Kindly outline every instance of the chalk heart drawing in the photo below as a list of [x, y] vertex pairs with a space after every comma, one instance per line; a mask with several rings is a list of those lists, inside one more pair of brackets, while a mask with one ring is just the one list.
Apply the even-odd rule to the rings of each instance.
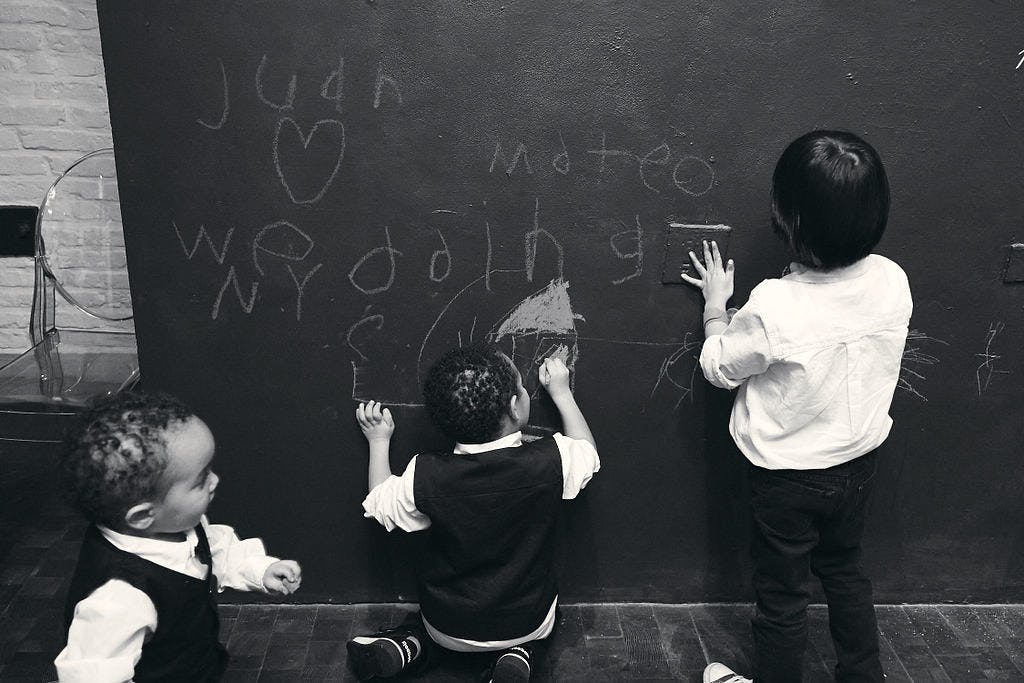
[[[317, 121], [307, 135], [304, 135], [298, 123], [290, 117], [284, 117], [278, 121], [273, 138], [273, 154], [275, 169], [279, 178], [290, 199], [296, 204], [312, 204], [318, 202], [329, 189], [337, 174], [343, 161], [345, 149], [345, 127], [342, 122], [331, 119]], [[315, 137], [337, 147], [336, 160], [332, 169], [318, 191], [314, 195], [297, 197], [282, 168], [281, 159], [281, 150], [282, 134], [286, 141], [296, 137], [302, 146], [302, 153], [319, 158], [324, 158], [324, 151], [314, 146], [314, 151], [310, 152], [310, 146]], [[333, 156], [334, 150], [329, 150], [331, 155], [326, 158]], [[317, 132], [323, 133], [318, 137]]]

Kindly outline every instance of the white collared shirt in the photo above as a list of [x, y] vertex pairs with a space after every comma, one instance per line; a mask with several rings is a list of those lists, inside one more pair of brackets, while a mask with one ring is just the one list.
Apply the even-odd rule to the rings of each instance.
[[[152, 601], [144, 592], [122, 580], [112, 578], [77, 604], [68, 635], [68, 643], [54, 661], [60, 681], [91, 683], [121, 682], [131, 680], [145, 641], [157, 628], [157, 613]], [[224, 525], [210, 525], [205, 515], [201, 519], [210, 546], [213, 568], [220, 590], [227, 588], [265, 591], [262, 579], [266, 570], [277, 558], [266, 555], [262, 541], [257, 538], [239, 540], [232, 528]], [[177, 542], [126, 535], [98, 525], [105, 539], [118, 548], [173, 571], [199, 579], [207, 579], [208, 568], [194, 555], [198, 540], [194, 530], [189, 530], [184, 540]]]
[[[411, 532], [423, 530], [431, 525], [430, 518], [416, 508], [413, 489], [417, 456], [413, 456], [401, 476], [392, 475], [372, 489], [363, 501], [364, 517], [374, 518], [389, 531], [398, 528]], [[595, 448], [590, 442], [565, 436], [555, 432], [554, 438], [560, 454], [563, 479], [562, 499], [567, 500], [575, 498], [600, 468], [600, 460]], [[457, 454], [480, 453], [503, 448], [520, 447], [523, 442], [521, 430], [495, 440], [480, 444], [456, 444], [452, 451]]]
[[[416, 456], [414, 456], [401, 476], [392, 475], [369, 492], [363, 503], [364, 516], [374, 518], [390, 532], [396, 527], [410, 532], [426, 529], [432, 524], [430, 518], [416, 508], [414, 494]], [[560, 454], [563, 481], [562, 500], [574, 499], [600, 469], [600, 459], [594, 446], [589, 442], [555, 433], [554, 438]], [[423, 623], [432, 640], [449, 650], [465, 652], [495, 651], [547, 637], [553, 629], [557, 604], [556, 596], [543, 622], [531, 633], [515, 639], [500, 641], [477, 641], [449, 636], [437, 630], [424, 618]], [[497, 449], [519, 447], [523, 442], [522, 433], [518, 431], [493, 441], [480, 444], [456, 444], [453, 451], [457, 454], [481, 453]]]
[[831, 271], [815, 271], [794, 263], [788, 276], [759, 283], [723, 333], [706, 338], [700, 357], [701, 369], [709, 382], [725, 389], [739, 388], [731, 414], [730, 431], [738, 447], [753, 464], [768, 469], [821, 469], [847, 462], [876, 448], [888, 435], [892, 422], [888, 412], [897, 383], [913, 305], [906, 275], [898, 265], [881, 255], [870, 255], [852, 265]]

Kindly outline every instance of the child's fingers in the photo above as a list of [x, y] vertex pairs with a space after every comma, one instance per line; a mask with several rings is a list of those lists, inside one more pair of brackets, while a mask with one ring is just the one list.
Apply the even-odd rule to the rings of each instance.
[[722, 261], [720, 253], [716, 241], [712, 240], [711, 243], [711, 253], [713, 261], [716, 267], [721, 267]]
[[693, 251], [690, 251], [689, 254], [691, 260], [697, 273], [704, 277], [706, 274], [706, 269], [694, 253]]
[[702, 240], [705, 267], [710, 269], [714, 264], [712, 257], [711, 250], [707, 240]]
[[382, 417], [384, 422], [388, 425], [393, 427], [394, 423], [392, 415], [390, 409], [384, 408], [382, 412]]
[[688, 275], [685, 273], [681, 273], [680, 276], [684, 281], [692, 285], [699, 287], [703, 286], [703, 281]]
[[735, 267], [733, 259], [729, 259], [726, 265], [726, 272], [731, 275], [734, 271]]
[[361, 426], [366, 424], [365, 413], [365, 405], [361, 402], [357, 407], [355, 411], [357, 421]]

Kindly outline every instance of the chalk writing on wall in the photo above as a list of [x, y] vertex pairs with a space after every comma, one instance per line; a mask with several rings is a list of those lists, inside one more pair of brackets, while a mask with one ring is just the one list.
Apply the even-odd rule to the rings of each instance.
[[218, 63], [220, 68], [222, 79], [223, 101], [220, 118], [217, 123], [213, 124], [206, 122], [201, 118], [197, 118], [197, 122], [204, 127], [213, 130], [218, 130], [222, 128], [227, 120], [230, 106], [227, 74], [222, 60], [218, 59]]
[[910, 329], [908, 335], [903, 355], [897, 387], [922, 400], [927, 401], [926, 397], [921, 393], [921, 383], [927, 379], [923, 373], [926, 369], [939, 363], [938, 358], [921, 350], [924, 345], [930, 343], [936, 343], [948, 346], [948, 342], [930, 336], [916, 329]]
[[992, 346], [996, 336], [1006, 327], [1002, 321], [996, 321], [991, 323], [985, 337], [985, 351], [974, 355], [983, 359], [976, 369], [976, 386], [979, 398], [988, 388], [994, 376], [1000, 374], [1010, 374], [1009, 370], [995, 368], [995, 363], [1003, 356], [993, 353]]
[[[609, 146], [607, 131], [598, 131], [599, 143], [581, 150], [570, 150], [566, 145], [563, 135], [559, 130], [557, 145], [549, 146], [542, 142], [525, 142], [519, 139], [509, 139], [499, 136], [488, 159], [488, 173], [501, 172], [510, 177], [514, 175], [534, 175], [536, 165], [530, 158], [550, 159], [550, 167], [562, 175], [568, 175], [571, 169], [586, 169], [600, 178], [624, 169], [630, 169], [642, 186], [654, 194], [674, 190], [697, 198], [708, 193], [714, 187], [715, 175], [712, 156], [707, 160], [689, 153], [677, 153], [664, 139], [646, 152], [638, 152], [623, 145]], [[583, 165], [572, 162], [581, 156], [589, 162]], [[547, 167], [547, 161], [537, 169]]]

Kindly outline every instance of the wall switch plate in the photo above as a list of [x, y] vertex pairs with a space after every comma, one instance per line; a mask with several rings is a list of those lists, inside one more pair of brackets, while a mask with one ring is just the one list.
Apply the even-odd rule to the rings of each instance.
[[1007, 253], [1003, 273], [1003, 283], [1009, 283], [1024, 282], [1024, 243], [1014, 243], [1006, 246]]
[[680, 273], [695, 274], [689, 254], [691, 250], [703, 262], [702, 240], [715, 241], [724, 261], [726, 260], [732, 228], [721, 224], [715, 225], [678, 223], [672, 222], [667, 226], [663, 265], [661, 277], [662, 284], [687, 284], [680, 276]]
[[35, 233], [38, 211], [38, 207], [32, 206], [0, 206], [0, 256], [33, 256], [35, 248]]

